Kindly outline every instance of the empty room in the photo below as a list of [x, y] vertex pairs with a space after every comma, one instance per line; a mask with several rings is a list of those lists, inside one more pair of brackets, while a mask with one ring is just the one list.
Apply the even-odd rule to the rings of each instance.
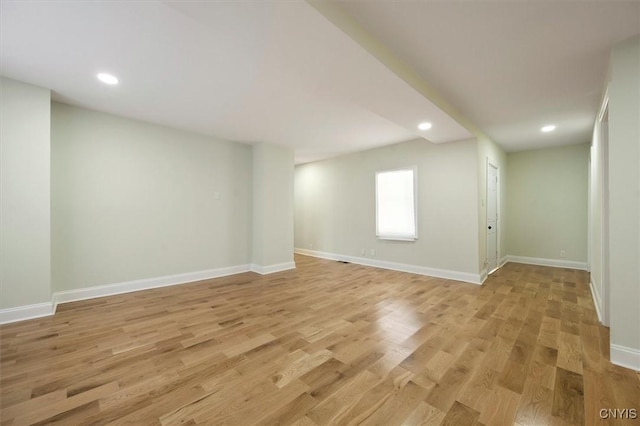
[[0, 1], [0, 423], [4, 425], [195, 425], [547, 425], [640, 424], [640, 1], [319, 1], [30, 1]]

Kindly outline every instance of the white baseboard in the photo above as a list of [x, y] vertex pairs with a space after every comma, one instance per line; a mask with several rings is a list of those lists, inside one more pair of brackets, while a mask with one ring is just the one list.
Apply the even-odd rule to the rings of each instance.
[[488, 277], [488, 271], [486, 267], [481, 271], [480, 276], [480, 282], [483, 283]]
[[297, 248], [295, 248], [295, 253], [324, 259], [348, 262], [361, 265], [374, 267], [435, 277], [466, 282], [480, 285], [482, 282], [480, 274], [477, 274], [440, 269], [392, 262], [375, 259], [358, 257]]
[[480, 277], [481, 275], [481, 282], [484, 283], [490, 274], [496, 271], [504, 266], [507, 262], [507, 256], [504, 256], [503, 258], [499, 260], [497, 266], [494, 270], [490, 271], [488, 269], [485, 265], [485, 267], [481, 272]]
[[527, 257], [521, 256], [517, 256], [507, 255], [506, 258], [506, 262], [510, 262], [527, 264], [543, 266], [558, 267], [572, 269], [583, 270], [587, 271], [587, 263], [585, 262], [570, 261], [566, 260], [550, 259]]
[[51, 302], [23, 306], [0, 310], [0, 324], [15, 322], [54, 314], [58, 304], [109, 296], [144, 290], [176, 285], [216, 278], [252, 271], [262, 274], [268, 274], [291, 269], [295, 269], [295, 261], [265, 266], [246, 264], [200, 271], [130, 281], [118, 283], [57, 292], [53, 293]]
[[295, 262], [287, 262], [276, 264], [264, 266], [255, 264], [251, 264], [250, 267], [251, 271], [259, 274], [264, 275], [294, 269], [296, 268]]
[[55, 310], [51, 302], [40, 303], [4, 309], [0, 309], [0, 324], [4, 324], [49, 316], [54, 314]]
[[590, 285], [589, 285], [594, 303], [598, 318], [599, 322], [603, 324], [603, 319], [601, 309], [601, 303], [602, 303], [600, 295], [598, 291], [596, 291], [594, 284], [592, 279], [590, 279]]
[[613, 364], [638, 371], [640, 371], [640, 350], [623, 346], [612, 344], [610, 344], [610, 359]]
[[294, 253], [313, 257], [325, 259], [330, 260], [342, 261], [345, 256], [340, 255], [331, 253], [312, 250], [299, 248], [295, 248]]
[[125, 282], [84, 288], [66, 291], [55, 292], [52, 297], [54, 312], [58, 304], [120, 294], [187, 283], [237, 274], [250, 271], [249, 265], [235, 265], [237, 266], [226, 267], [159, 277], [129, 281]]

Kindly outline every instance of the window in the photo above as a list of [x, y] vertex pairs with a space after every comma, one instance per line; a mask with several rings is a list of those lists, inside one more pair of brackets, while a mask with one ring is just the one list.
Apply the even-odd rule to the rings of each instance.
[[417, 239], [416, 210], [416, 167], [378, 172], [376, 174], [376, 237], [383, 239], [411, 241]]

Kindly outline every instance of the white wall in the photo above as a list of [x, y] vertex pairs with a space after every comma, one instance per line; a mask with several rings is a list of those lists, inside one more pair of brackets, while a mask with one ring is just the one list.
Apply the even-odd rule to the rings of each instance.
[[609, 219], [610, 291], [611, 361], [640, 370], [640, 165], [640, 37], [635, 39], [622, 43], [614, 47], [611, 57], [611, 81], [609, 87]]
[[608, 250], [604, 248], [606, 237], [603, 233], [606, 227], [604, 220], [603, 202], [605, 201], [605, 169], [604, 164], [606, 160], [603, 136], [603, 125], [598, 118], [594, 125], [593, 137], [590, 149], [589, 200], [589, 267], [591, 284], [594, 300], [600, 319], [604, 324], [608, 326], [608, 311], [605, 298], [604, 283], [609, 280], [603, 255], [607, 254]]
[[252, 160], [251, 147], [57, 103], [52, 103], [52, 207], [53, 285], [55, 291], [68, 290], [213, 269], [250, 263]]
[[486, 137], [480, 137], [478, 140], [478, 182], [479, 210], [478, 214], [479, 226], [479, 267], [481, 271], [485, 270], [487, 262], [487, 234], [486, 211], [487, 187], [487, 159], [498, 168], [499, 183], [498, 194], [499, 197], [498, 202], [499, 206], [498, 215], [498, 243], [499, 257], [498, 262], [507, 255], [506, 250], [506, 223], [507, 219], [506, 202], [506, 185], [507, 153]]
[[51, 294], [50, 231], [50, 91], [1, 77], [0, 145], [0, 308], [12, 308], [20, 306], [49, 302]]
[[294, 204], [293, 200], [294, 154], [292, 149], [265, 143], [258, 143], [253, 148], [253, 219], [252, 262], [256, 271], [261, 272], [271, 272], [295, 267], [293, 256], [294, 251], [293, 240]]
[[[588, 160], [589, 156], [589, 145], [581, 144], [512, 153], [508, 153], [507, 168], [507, 250], [509, 255], [551, 260], [579, 262], [586, 265], [587, 257]], [[566, 259], [560, 256], [560, 250], [566, 251]]]
[[[296, 248], [418, 266], [479, 275], [478, 230], [478, 165], [476, 141], [472, 140], [437, 145], [421, 140], [417, 140], [298, 166], [295, 177], [295, 242]], [[375, 173], [378, 171], [417, 165], [418, 187], [418, 240], [414, 242], [380, 240], [375, 237]]]

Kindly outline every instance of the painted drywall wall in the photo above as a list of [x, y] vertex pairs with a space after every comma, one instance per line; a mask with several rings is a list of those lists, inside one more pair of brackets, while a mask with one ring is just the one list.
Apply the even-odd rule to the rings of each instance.
[[638, 121], [640, 114], [640, 37], [635, 39], [616, 45], [611, 53], [611, 81], [609, 87], [609, 211], [610, 323], [611, 361], [640, 369], [640, 279], [640, 125]]
[[0, 126], [0, 284], [0, 309], [49, 302], [51, 297], [50, 226], [50, 90], [7, 79], [1, 77]]
[[[588, 166], [589, 144], [573, 145], [512, 153], [508, 153], [507, 168], [507, 251], [509, 255], [535, 258], [582, 262], [587, 262], [587, 230]], [[561, 257], [561, 250], [566, 251], [566, 257]]]
[[[437, 145], [418, 140], [361, 152], [326, 160], [297, 166], [295, 178], [295, 248], [358, 257], [369, 257], [378, 260], [474, 274], [479, 274], [478, 259], [478, 165], [476, 139]], [[418, 186], [418, 240], [413, 242], [379, 240], [375, 234], [375, 172], [399, 168], [406, 166], [417, 166]]]
[[487, 161], [498, 167], [499, 184], [498, 193], [498, 203], [499, 207], [498, 214], [498, 263], [506, 254], [506, 221], [507, 217], [506, 206], [506, 183], [507, 153], [489, 139], [485, 137], [478, 137], [478, 183], [479, 209], [478, 213], [479, 227], [479, 266], [481, 271], [484, 271], [486, 267], [487, 251], [487, 228], [486, 218], [487, 182]]
[[293, 189], [294, 169], [294, 153], [292, 149], [268, 143], [259, 143], [253, 146], [253, 219], [252, 262], [256, 271], [270, 272], [294, 267], [293, 225], [294, 219]]
[[57, 103], [52, 103], [52, 253], [54, 290], [59, 291], [249, 264], [251, 238], [252, 154], [250, 145], [234, 143]]

